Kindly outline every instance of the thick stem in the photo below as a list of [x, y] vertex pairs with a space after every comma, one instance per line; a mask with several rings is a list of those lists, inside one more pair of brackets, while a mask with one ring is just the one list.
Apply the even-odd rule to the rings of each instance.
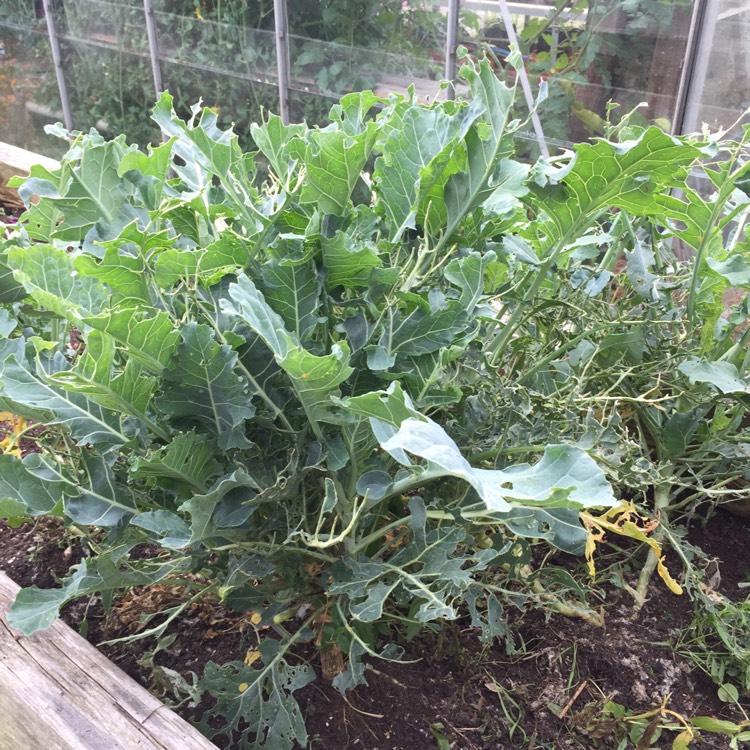
[[592, 610], [574, 606], [560, 599], [556, 596], [547, 592], [539, 581], [535, 580], [532, 586], [533, 591], [540, 595], [541, 599], [546, 602], [546, 607], [552, 611], [567, 617], [573, 617], [582, 619], [589, 624], [596, 627], [604, 627], [604, 621], [603, 615]]
[[[649, 549], [648, 557], [641, 571], [637, 585], [632, 592], [636, 602], [633, 613], [638, 613], [646, 603], [649, 585], [659, 559], [658, 555], [653, 549]], [[662, 526], [666, 522], [670, 496], [670, 484], [666, 483], [655, 487], [655, 510], [660, 519], [660, 525], [654, 532], [653, 537], [657, 542], [663, 537]]]

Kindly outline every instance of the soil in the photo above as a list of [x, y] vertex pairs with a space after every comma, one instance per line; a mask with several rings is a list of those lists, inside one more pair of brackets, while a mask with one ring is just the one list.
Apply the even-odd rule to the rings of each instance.
[[[507, 750], [514, 748], [627, 748], [626, 728], [604, 709], [609, 700], [633, 713], [646, 712], [666, 701], [669, 709], [685, 716], [710, 716], [739, 721], [738, 709], [717, 699], [717, 687], [678, 647], [680, 635], [690, 628], [694, 607], [686, 595], [676, 597], [656, 578], [652, 584], [649, 602], [634, 620], [631, 596], [613, 584], [596, 585], [606, 623], [601, 629], [582, 621], [539, 611], [508, 613], [514, 642], [484, 647], [466, 621], [451, 622], [439, 633], [408, 644], [406, 658], [417, 660], [409, 665], [375, 661], [367, 674], [369, 685], [342, 696], [322, 678], [298, 693], [310, 736], [310, 747], [338, 750]], [[130, 675], [169, 701], [174, 698], [169, 670], [176, 670], [191, 682], [191, 673], [201, 674], [205, 662], [241, 660], [254, 643], [254, 633], [242, 613], [228, 612], [216, 601], [193, 605], [169, 631], [175, 638], [168, 647], [153, 654], [154, 639], [100, 646], [102, 651]], [[0, 521], [0, 567], [22, 586], [51, 587], [85, 552], [56, 519], [41, 519], [14, 529]], [[712, 581], [717, 591], [732, 599], [745, 598], [741, 585], [750, 579], [750, 528], [746, 521], [718, 510], [705, 525], [692, 528], [687, 539], [705, 552], [715, 572]], [[133, 591], [117, 600], [106, 618], [99, 600], [75, 602], [64, 610], [64, 619], [95, 643], [133, 634], [143, 627], [141, 617], [176, 603], [184, 593], [173, 586]], [[729, 748], [728, 739], [706, 733], [691, 748]], [[580, 561], [561, 554], [553, 562], [581, 574]], [[644, 747], [670, 748], [676, 733], [667, 732]], [[176, 710], [191, 720], [207, 707], [190, 708], [184, 705]], [[302, 650], [296, 658], [310, 659], [320, 675], [316, 656]], [[222, 748], [236, 747], [231, 739], [217, 740]]]

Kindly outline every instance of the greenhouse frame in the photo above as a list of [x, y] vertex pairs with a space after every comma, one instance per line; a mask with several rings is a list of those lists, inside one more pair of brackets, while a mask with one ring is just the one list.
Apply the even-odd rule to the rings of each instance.
[[0, 126], [7, 142], [54, 156], [55, 145], [41, 134], [44, 125], [61, 120], [68, 129], [96, 126], [101, 130], [124, 131], [136, 141], [150, 139], [147, 111], [158, 93], [168, 89], [185, 109], [200, 98], [241, 131], [264, 110], [276, 111], [284, 118], [323, 122], [330, 105], [347, 91], [368, 88], [383, 96], [413, 87], [418, 99], [460, 94], [458, 53], [493, 56], [499, 70], [514, 41], [527, 60], [519, 73], [528, 101], [538, 96], [543, 82], [549, 97], [538, 106], [537, 143], [559, 146], [596, 133], [611, 100], [627, 111], [644, 103], [643, 115], [674, 133], [694, 132], [704, 122], [714, 129], [731, 127], [750, 101], [746, 45], [750, 44], [750, 5], [736, 0], [670, 0], [666, 2], [507, 2], [503, 0], [422, 0], [411, 2], [345, 0], [312, 4], [289, 0], [204, 0], [188, 3], [164, 0], [6, 0], [0, 10], [0, 37], [5, 74], [0, 84], [5, 105], [0, 110]]

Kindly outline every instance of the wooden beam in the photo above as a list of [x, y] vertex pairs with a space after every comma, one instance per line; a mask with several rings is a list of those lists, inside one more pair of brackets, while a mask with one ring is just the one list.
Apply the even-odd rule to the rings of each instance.
[[0, 750], [37, 750], [42, 747], [57, 750], [217, 750], [214, 745], [116, 666], [59, 619], [48, 629], [28, 637], [15, 633], [8, 624], [6, 615], [19, 587], [0, 571], [0, 746]]
[[53, 159], [11, 145], [0, 141], [0, 202], [12, 208], [23, 208], [23, 204], [15, 190], [7, 187], [8, 181], [15, 176], [27, 176], [32, 165], [40, 164], [51, 170], [59, 167], [59, 163]]

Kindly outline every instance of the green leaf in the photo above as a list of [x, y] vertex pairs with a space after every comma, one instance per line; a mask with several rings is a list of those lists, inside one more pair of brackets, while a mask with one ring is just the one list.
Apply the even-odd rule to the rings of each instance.
[[314, 355], [301, 347], [296, 337], [286, 331], [283, 320], [265, 301], [263, 296], [248, 277], [241, 275], [236, 283], [230, 285], [229, 295], [234, 303], [222, 299], [222, 310], [226, 313], [240, 317], [264, 340], [274, 354], [277, 363], [291, 378], [294, 388], [310, 419], [325, 419], [331, 398], [338, 395], [338, 387], [354, 371], [349, 365], [350, 349], [345, 341], [331, 346], [331, 354], [323, 356]]
[[16, 281], [12, 268], [9, 267], [4, 253], [0, 255], [0, 304], [11, 304], [25, 298], [28, 294], [23, 286]]
[[[89, 444], [107, 447], [120, 445], [127, 442], [116, 415], [82, 395], [64, 392], [55, 388], [47, 382], [47, 378], [19, 361], [15, 355], [11, 355], [0, 364], [0, 397], [11, 400], [15, 405], [16, 413], [34, 418], [44, 417], [43, 421], [64, 427], [79, 444]], [[62, 356], [58, 354], [52, 364], [52, 373], [64, 370], [67, 364]]]
[[[112, 291], [112, 303], [125, 306], [142, 305], [150, 306], [152, 302], [146, 272], [146, 265], [142, 257], [130, 254], [120, 249], [122, 244], [119, 239], [101, 244], [105, 246], [105, 253], [103, 259], [96, 259], [89, 255], [80, 255], [74, 261], [75, 270], [87, 277], [106, 283]], [[102, 308], [87, 307], [89, 313], [95, 313]], [[108, 300], [107, 307], [111, 306]]]
[[588, 536], [587, 532], [580, 522], [577, 510], [561, 508], [515, 508], [507, 513], [498, 516], [509, 530], [517, 536], [532, 539], [544, 539], [559, 549], [570, 554], [579, 555], [583, 554]]
[[718, 719], [710, 716], [696, 716], [691, 718], [691, 724], [697, 728], [705, 731], [720, 734], [725, 734], [730, 736], [734, 736], [740, 728], [738, 724], [727, 720]]
[[425, 476], [452, 476], [460, 478], [471, 484], [490, 509], [506, 513], [515, 506], [544, 505], [548, 507], [573, 507], [612, 506], [617, 502], [603, 472], [589, 455], [577, 447], [562, 445], [547, 445], [541, 460], [533, 466], [522, 464], [502, 470], [476, 469], [462, 456], [455, 443], [440, 426], [431, 420], [423, 421], [411, 418], [404, 421], [388, 440], [381, 441], [381, 447], [403, 464], [403, 451], [426, 459], [428, 465]]
[[655, 262], [654, 253], [643, 242], [635, 241], [631, 251], [626, 251], [625, 255], [627, 260], [627, 276], [637, 293], [642, 297], [648, 300], [654, 300], [659, 298], [659, 277], [651, 272]]
[[339, 395], [338, 386], [352, 374], [353, 369], [349, 364], [350, 352], [346, 341], [332, 346], [330, 355], [322, 356], [313, 355], [300, 347], [290, 350], [285, 358], [279, 361], [279, 365], [291, 378], [298, 396], [310, 418], [325, 421], [332, 398]]
[[64, 582], [62, 588], [50, 589], [40, 589], [34, 586], [20, 590], [8, 616], [8, 621], [25, 635], [30, 635], [51, 625], [58, 616], [63, 605], [75, 598], [96, 592], [111, 600], [112, 592], [118, 588], [129, 588], [157, 583], [180, 570], [179, 565], [171, 561], [153, 566], [146, 571], [133, 569], [126, 557], [129, 547], [116, 546], [100, 553], [99, 557], [89, 560], [85, 559], [73, 569], [73, 573]]
[[413, 616], [421, 623], [441, 619], [455, 619], [458, 614], [453, 602], [461, 592], [466, 591], [473, 583], [472, 575], [484, 569], [498, 553], [494, 550], [468, 552], [463, 544], [466, 540], [463, 531], [457, 525], [427, 531], [424, 502], [419, 498], [412, 498], [409, 502], [411, 535], [409, 543], [385, 562], [361, 556], [357, 559], [345, 558], [330, 569], [331, 579], [328, 588], [329, 594], [346, 596], [349, 600], [349, 612], [354, 619], [363, 622], [377, 622], [382, 618], [388, 599], [395, 598], [402, 606], [405, 601], [412, 601]]
[[382, 99], [371, 91], [365, 90], [344, 95], [330, 110], [330, 121], [340, 124], [341, 130], [350, 135], [358, 135], [366, 131], [370, 126], [371, 119], [369, 115], [374, 106], [384, 103]]
[[718, 688], [717, 695], [722, 702], [731, 703], [738, 703], [739, 699], [739, 692], [735, 685], [728, 683], [724, 683]]
[[[237, 137], [231, 130], [223, 131], [219, 128], [217, 114], [209, 108], [193, 107], [191, 120], [186, 123], [175, 115], [172, 96], [165, 92], [153, 110], [152, 116], [167, 137], [173, 140], [173, 154], [180, 158], [170, 165], [189, 189], [198, 197], [210, 190], [216, 176], [223, 190], [222, 202], [238, 214], [247, 237], [257, 236], [261, 228], [269, 223], [269, 217], [256, 208], [258, 193], [252, 182], [253, 160], [241, 152]], [[265, 204], [270, 216], [274, 214], [281, 206], [272, 201]]]
[[255, 415], [246, 383], [234, 370], [239, 356], [229, 346], [221, 345], [214, 340], [212, 329], [208, 326], [190, 322], [182, 328], [182, 340], [171, 368], [164, 373], [163, 391], [157, 400], [158, 407], [169, 416], [189, 424], [200, 424], [217, 438], [219, 446], [224, 449], [248, 447], [250, 443], [245, 436], [244, 423]]
[[242, 470], [238, 470], [217, 480], [207, 492], [194, 496], [182, 504], [178, 510], [191, 515], [191, 545], [196, 544], [223, 534], [219, 520], [215, 515], [223, 503], [225, 507], [229, 505], [236, 509], [238, 504], [243, 505], [248, 511], [248, 516], [256, 507], [253, 503], [260, 488], [256, 482], [249, 474]]
[[[511, 126], [509, 122], [515, 91], [498, 79], [487, 60], [481, 60], [478, 70], [469, 64], [461, 69], [461, 76], [468, 81], [477, 108], [481, 108], [481, 119], [471, 125], [465, 136], [466, 163], [463, 169], [449, 178], [445, 188], [445, 200], [447, 212], [446, 236], [450, 236], [468, 213], [492, 195], [499, 185], [516, 175], [515, 168], [502, 162], [512, 151]], [[527, 191], [523, 187], [519, 196]]]
[[449, 369], [448, 364], [462, 356], [466, 348], [466, 343], [427, 354], [411, 357], [405, 357], [400, 360], [400, 368], [404, 368], [403, 381], [411, 392], [417, 394], [415, 405], [417, 409], [423, 410], [434, 407], [438, 407], [460, 402], [463, 394], [460, 386], [452, 382], [452, 378], [456, 378], [453, 368]]
[[[68, 391], [84, 394], [92, 401], [107, 409], [135, 416], [153, 429], [156, 427], [147, 415], [151, 400], [156, 388], [156, 379], [145, 374], [141, 365], [135, 359], [129, 359], [123, 371], [116, 375], [114, 371], [115, 343], [111, 337], [95, 330], [87, 336], [83, 352], [78, 358], [73, 369], [54, 373], [49, 377], [49, 381]], [[164, 434], [160, 429], [156, 428], [158, 433]]]
[[48, 589], [40, 589], [34, 586], [19, 591], [8, 614], [8, 623], [16, 630], [27, 636], [50, 627], [58, 617], [61, 607], [68, 601], [76, 597], [84, 585], [87, 575], [87, 566], [85, 558], [77, 567], [75, 572], [62, 588]]
[[451, 743], [447, 736], [442, 732], [445, 728], [443, 724], [439, 722], [430, 724], [429, 728], [431, 733], [437, 744], [437, 750], [451, 750]]
[[361, 133], [353, 135], [336, 128], [333, 124], [324, 130], [311, 130], [307, 132], [305, 142], [295, 141], [290, 143], [290, 154], [304, 164], [306, 176], [300, 196], [301, 203], [315, 204], [322, 213], [340, 216], [344, 214], [349, 205], [351, 194], [374, 145], [376, 136], [376, 125], [371, 121]]
[[444, 273], [446, 279], [461, 290], [459, 301], [460, 307], [469, 314], [473, 312], [484, 291], [484, 282], [486, 270], [490, 263], [496, 260], [496, 254], [492, 251], [481, 254], [472, 252], [463, 257], [453, 259], [446, 267]]
[[457, 302], [449, 302], [444, 307], [429, 311], [419, 307], [415, 307], [407, 312], [389, 307], [386, 312], [386, 320], [378, 344], [368, 348], [368, 366], [373, 370], [383, 370], [392, 367], [398, 355], [417, 355], [435, 352], [453, 343], [457, 337], [475, 325]]
[[582, 231], [602, 209], [615, 206], [638, 215], [657, 215], [664, 212], [654, 197], [664, 186], [673, 184], [676, 175], [702, 154], [699, 149], [668, 135], [656, 127], [650, 127], [637, 140], [616, 144], [599, 138], [595, 143], [576, 145], [576, 154], [570, 163], [552, 175], [557, 184], [531, 188], [534, 205], [551, 219], [555, 226], [553, 237], [558, 240], [578, 226]]
[[19, 323], [15, 319], [11, 318], [8, 310], [4, 308], [0, 308], [0, 338], [6, 338], [15, 330]]
[[750, 265], [742, 255], [735, 252], [722, 261], [710, 257], [706, 258], [706, 263], [713, 271], [721, 276], [733, 287], [746, 287], [750, 286]]
[[[14, 521], [28, 515], [28, 512], [26, 503], [9, 497], [0, 495], [0, 519], [6, 520], [9, 526], [15, 528]], [[0, 483], [3, 483], [2, 474], [0, 473]], [[0, 472], [4, 469], [0, 464]]]
[[[118, 165], [126, 149], [123, 136], [107, 143], [99, 135], [87, 135], [80, 139], [79, 148], [63, 161], [59, 170], [50, 172], [40, 167], [31, 168], [30, 176], [19, 189], [19, 194], [27, 204], [33, 194], [40, 197], [39, 204], [44, 207], [47, 225], [39, 239], [49, 241], [53, 238], [69, 242], [80, 242], [97, 225], [114, 227], [125, 223], [121, 217], [121, 212], [127, 202], [118, 171]], [[36, 221], [40, 211], [35, 211], [29, 220]]]
[[158, 146], [147, 145], [147, 154], [135, 149], [124, 154], [118, 166], [118, 175], [130, 179], [136, 186], [145, 207], [150, 210], [157, 210], [161, 203], [172, 162], [172, 154], [173, 143], [171, 139]]
[[26, 467], [27, 462], [35, 466], [38, 459], [30, 456], [23, 460], [8, 454], [0, 454], [0, 499], [8, 503], [7, 508], [16, 507], [22, 507], [21, 514], [41, 515], [51, 513], [62, 501], [65, 484], [51, 476], [44, 477], [30, 472]]
[[182, 279], [193, 281], [197, 280], [209, 286], [227, 273], [233, 273], [247, 265], [251, 256], [247, 241], [240, 237], [226, 231], [222, 237], [204, 248], [186, 250], [168, 249], [159, 254], [154, 267], [154, 279], [163, 288], [169, 288]]
[[458, 114], [449, 114], [444, 104], [434, 104], [429, 108], [415, 106], [412, 92], [411, 99], [397, 101], [387, 114], [384, 127], [389, 132], [381, 146], [382, 154], [377, 161], [373, 175], [378, 191], [379, 203], [388, 219], [389, 228], [388, 233], [391, 242], [396, 242], [407, 228], [415, 228], [421, 198], [429, 192], [442, 175], [449, 163], [453, 152], [458, 148], [457, 136], [464, 120], [468, 119], [467, 111], [463, 110]]
[[381, 267], [382, 263], [374, 243], [367, 237], [360, 236], [358, 229], [354, 231], [338, 231], [332, 238], [321, 237], [320, 242], [324, 267], [326, 271], [326, 285], [329, 290], [341, 286], [348, 288], [354, 288], [366, 286], [372, 270]]
[[127, 353], [147, 369], [159, 375], [169, 363], [180, 339], [180, 332], [174, 328], [174, 323], [167, 312], [157, 311], [151, 315], [145, 310], [136, 308], [113, 309], [96, 317], [83, 318], [84, 323], [110, 336], [126, 349]]
[[304, 258], [300, 261], [282, 260], [264, 264], [262, 268], [263, 292], [266, 301], [283, 319], [286, 329], [294, 334], [298, 342], [305, 342], [310, 338], [318, 323], [318, 311], [320, 304], [321, 284], [315, 269], [309, 260]]
[[172, 488], [181, 485], [194, 491], [205, 492], [210, 481], [223, 471], [221, 465], [216, 459], [216, 450], [206, 437], [195, 433], [188, 433], [177, 436], [166, 446], [134, 461], [131, 473], [134, 478], [153, 478], [161, 487]]
[[398, 428], [404, 420], [411, 418], [424, 418], [414, 410], [411, 400], [404, 392], [401, 385], [398, 381], [394, 381], [389, 387], [387, 391], [377, 391], [358, 396], [341, 399], [335, 399], [336, 403], [351, 414], [367, 418], [372, 418]]
[[[292, 694], [315, 679], [314, 671], [308, 665], [290, 666], [283, 657], [284, 653], [278, 641], [266, 638], [259, 644], [262, 666], [248, 666], [239, 661], [218, 665], [209, 661], [200, 684], [217, 702], [203, 717], [202, 730], [210, 736], [242, 727], [244, 738], [240, 750], [262, 750], [267, 747], [276, 750], [292, 750], [296, 742], [301, 746], [307, 746], [307, 734], [302, 713]], [[226, 718], [226, 727], [213, 729], [213, 719], [217, 714]]]
[[711, 362], [694, 357], [687, 361], [681, 363], [676, 367], [679, 371], [688, 377], [691, 383], [709, 383], [714, 386], [722, 393], [747, 393], [750, 389], [750, 385], [741, 377], [735, 365], [723, 361]]
[[251, 136], [261, 152], [268, 160], [276, 175], [286, 184], [296, 172], [298, 163], [291, 155], [287, 145], [291, 140], [297, 138], [304, 138], [307, 128], [305, 124], [284, 125], [280, 117], [269, 112], [266, 119], [262, 124], [252, 123], [250, 127]]
[[684, 455], [697, 429], [705, 417], [705, 413], [697, 409], [684, 413], [672, 413], [663, 425], [661, 440], [665, 455], [669, 457], [680, 457]]
[[283, 360], [289, 350], [295, 343], [285, 328], [284, 320], [266, 303], [263, 295], [249, 278], [244, 274], [240, 274], [236, 283], [230, 284], [229, 293], [231, 300], [221, 299], [221, 309], [224, 314], [241, 318], [266, 344], [273, 353], [277, 361]]
[[502, 250], [504, 256], [508, 256], [517, 261], [534, 266], [540, 265], [540, 262], [532, 246], [527, 243], [523, 238], [510, 234], [503, 237]]
[[0, 497], [9, 497], [26, 504], [27, 512], [36, 515], [51, 512], [62, 500], [64, 512], [75, 522], [86, 525], [113, 526], [135, 513], [136, 509], [130, 491], [125, 484], [117, 481], [109, 460], [87, 451], [81, 451], [78, 455], [78, 472], [71, 477], [66, 474], [66, 467], [43, 457], [39, 454], [30, 454], [21, 461], [15, 458], [11, 464], [8, 456], [0, 456]]
[[201, 191], [208, 187], [207, 175], [213, 174], [225, 178], [229, 177], [242, 159], [236, 136], [230, 130], [224, 131], [219, 130], [216, 113], [208, 108], [193, 107], [191, 120], [186, 123], [176, 116], [173, 106], [173, 97], [167, 93], [163, 93], [153, 112], [153, 119], [173, 142], [173, 153], [182, 159], [183, 164], [177, 163], [172, 166], [175, 170], [189, 186], [197, 191]]
[[159, 544], [168, 549], [181, 549], [188, 545], [191, 537], [191, 532], [187, 524], [178, 516], [170, 511], [161, 509], [141, 513], [131, 519], [130, 524], [152, 533]]
[[125, 483], [115, 476], [111, 463], [107, 458], [80, 452], [79, 472], [74, 481], [68, 479], [51, 462], [42, 462], [38, 468], [39, 476], [49, 472], [68, 483], [63, 504], [65, 513], [76, 523], [106, 527], [116, 526], [137, 512], [133, 496]]
[[81, 317], [100, 310], [108, 305], [108, 294], [106, 288], [96, 279], [78, 275], [72, 257], [64, 250], [48, 245], [37, 244], [27, 248], [13, 248], [8, 252], [7, 261], [10, 267], [14, 269], [16, 277], [38, 304], [62, 317], [76, 321]]

